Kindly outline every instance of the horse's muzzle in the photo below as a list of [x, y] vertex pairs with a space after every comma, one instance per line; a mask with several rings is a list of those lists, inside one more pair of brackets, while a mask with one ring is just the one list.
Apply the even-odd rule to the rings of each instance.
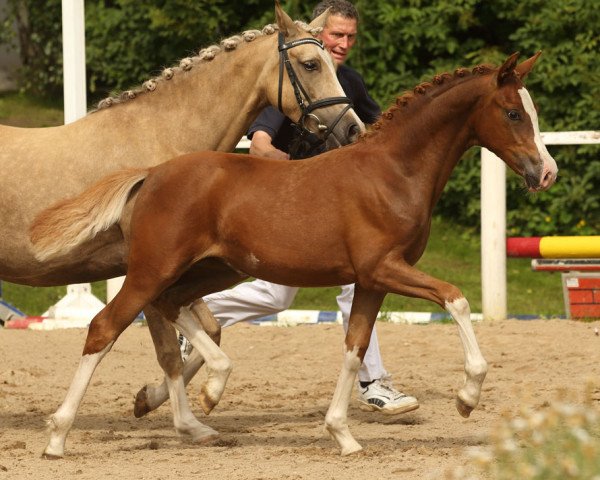
[[528, 188], [530, 192], [535, 192], [548, 190], [556, 181], [557, 175], [558, 170], [543, 169], [541, 174], [537, 173], [533, 173], [525, 172], [524, 178]]

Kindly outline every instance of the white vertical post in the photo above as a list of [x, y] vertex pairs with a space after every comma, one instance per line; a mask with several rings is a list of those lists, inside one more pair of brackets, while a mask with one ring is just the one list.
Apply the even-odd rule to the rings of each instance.
[[[85, 29], [84, 10], [84, 0], [62, 0], [63, 59], [64, 77], [64, 106], [65, 124], [73, 122], [86, 115], [87, 108], [86, 93]], [[107, 302], [113, 298], [119, 290], [123, 282], [123, 278], [107, 280]], [[85, 284], [89, 292], [92, 286]]]
[[506, 264], [506, 166], [500, 159], [487, 149], [482, 148], [481, 155], [481, 262], [482, 284], [482, 311], [484, 320], [496, 320], [507, 319]]
[[[62, 29], [63, 51], [63, 91], [64, 113], [64, 123], [69, 124], [85, 116], [87, 109], [86, 86], [85, 32], [84, 7], [84, 0], [62, 0]], [[72, 285], [68, 287], [77, 294], [84, 295], [91, 290], [91, 284]]]
[[[85, 116], [87, 111], [86, 82], [84, 0], [62, 0], [63, 69], [64, 97], [64, 124], [72, 123]], [[42, 315], [60, 319], [73, 321], [82, 320], [87, 323], [95, 314], [104, 307], [104, 304], [91, 293], [91, 283], [68, 285], [67, 294], [47, 311]]]
[[83, 0], [62, 0], [62, 23], [63, 45], [64, 91], [64, 114], [65, 124], [73, 122], [86, 115], [87, 106], [86, 95], [86, 78], [84, 5]]
[[[501, 160], [488, 150], [482, 147], [481, 160], [481, 227], [482, 299], [482, 308], [484, 319], [502, 319], [507, 317], [506, 247], [506, 166]], [[600, 144], [600, 131], [565, 131], [561, 132], [541, 132], [543, 142], [547, 145], [565, 145]]]

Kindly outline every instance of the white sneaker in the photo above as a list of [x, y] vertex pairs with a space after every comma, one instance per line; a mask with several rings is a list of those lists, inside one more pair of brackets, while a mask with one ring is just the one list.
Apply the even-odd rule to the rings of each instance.
[[185, 362], [193, 349], [193, 347], [191, 343], [184, 335], [180, 333], [179, 336], [179, 343], [182, 359]]
[[419, 408], [419, 404], [416, 398], [405, 394], [397, 390], [388, 382], [383, 379], [378, 379], [373, 382], [364, 388], [359, 385], [358, 392], [359, 408], [364, 411], [377, 411], [386, 414], [400, 414], [409, 412]]

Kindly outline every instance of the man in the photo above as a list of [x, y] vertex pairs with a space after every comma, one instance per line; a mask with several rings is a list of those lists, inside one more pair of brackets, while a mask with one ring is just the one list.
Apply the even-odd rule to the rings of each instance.
[[[344, 63], [356, 40], [358, 21], [358, 12], [348, 0], [326, 0], [320, 2], [313, 11], [313, 19], [330, 7], [330, 15], [319, 37], [330, 52], [338, 68], [337, 75], [346, 95], [352, 100], [355, 111], [365, 124], [373, 124], [381, 112], [375, 101], [369, 96], [362, 77]], [[279, 285], [260, 280], [240, 284], [232, 289], [212, 294], [204, 298], [205, 303], [224, 328], [241, 321], [248, 321], [279, 312], [289, 308], [299, 288]], [[360, 409], [391, 414], [405, 413], [417, 409], [419, 405], [416, 398], [404, 394], [393, 388], [389, 381], [390, 376], [383, 366], [375, 328], [371, 337], [370, 345], [358, 374]], [[297, 148], [297, 132], [291, 120], [272, 107], [267, 107], [249, 129], [248, 136], [251, 140], [250, 153], [276, 159], [304, 158], [316, 153]], [[345, 285], [337, 299], [342, 314], [345, 331], [347, 327], [355, 285]], [[185, 339], [181, 338], [184, 343], [181, 350], [185, 350]]]

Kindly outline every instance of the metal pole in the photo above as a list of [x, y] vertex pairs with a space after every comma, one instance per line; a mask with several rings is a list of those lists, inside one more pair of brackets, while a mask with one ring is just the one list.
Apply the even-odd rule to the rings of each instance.
[[484, 320], [495, 320], [506, 319], [507, 315], [506, 243], [506, 166], [500, 159], [487, 149], [482, 148], [481, 157], [481, 261], [482, 283], [482, 311]]

